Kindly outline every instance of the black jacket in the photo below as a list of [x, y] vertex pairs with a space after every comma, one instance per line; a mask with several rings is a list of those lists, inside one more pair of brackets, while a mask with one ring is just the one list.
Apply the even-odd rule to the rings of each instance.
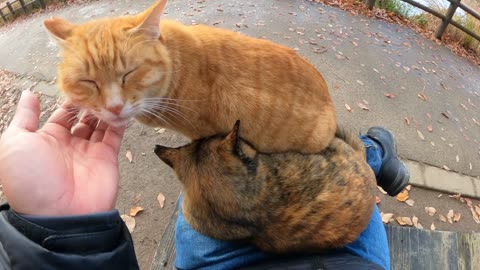
[[[6, 204], [0, 206], [0, 270], [10, 269], [15, 270], [86, 270], [105, 269], [124, 270], [139, 269], [135, 254], [131, 236], [119, 215], [118, 211], [112, 211], [105, 213], [84, 216], [50, 217], [20, 216], [14, 212]], [[344, 252], [320, 256], [318, 255], [282, 260], [277, 259], [273, 262], [244, 268], [246, 270], [320, 270], [352, 270], [383, 269], [378, 266], [367, 262], [361, 258]]]

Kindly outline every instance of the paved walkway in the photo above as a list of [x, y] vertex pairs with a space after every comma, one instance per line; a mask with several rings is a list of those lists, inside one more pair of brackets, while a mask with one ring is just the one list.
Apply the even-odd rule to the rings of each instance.
[[[403, 27], [359, 16], [353, 16], [339, 10], [302, 0], [292, 1], [208, 1], [200, 0], [190, 1], [170, 0], [165, 17], [178, 20], [186, 24], [203, 23], [242, 32], [255, 37], [263, 37], [294, 48], [309, 60], [324, 74], [337, 107], [339, 121], [364, 132], [371, 126], [380, 125], [391, 129], [396, 134], [400, 156], [409, 160], [412, 170], [412, 182], [422, 186], [464, 193], [471, 189], [472, 197], [480, 194], [480, 68], [453, 54], [449, 50], [430, 41]], [[140, 215], [134, 235], [139, 258], [145, 268], [152, 256], [152, 252], [171, 212], [179, 187], [172, 174], [151, 152], [154, 143], [181, 144], [183, 138], [168, 132], [160, 134], [152, 129], [143, 128], [137, 123], [128, 130], [122, 150], [122, 156], [128, 148], [134, 153], [134, 162], [121, 161], [122, 184], [117, 207], [124, 213], [134, 204], [144, 206], [146, 211]], [[43, 28], [42, 20], [52, 16], [64, 17], [78, 23], [92, 18], [138, 13], [154, 1], [148, 0], [104, 0], [81, 5], [71, 6], [46, 14], [40, 14], [7, 29], [0, 28], [0, 67], [25, 76], [17, 82], [20, 89], [39, 81], [35, 89], [53, 97], [57, 94], [57, 89], [48, 83], [55, 78], [58, 50]], [[157, 192], [163, 192], [167, 198], [167, 207], [159, 210], [156, 201]], [[439, 168], [446, 166], [462, 175], [449, 173], [420, 164], [427, 164]], [[396, 202], [392, 202], [390, 209], [397, 209]], [[369, 108], [365, 111], [359, 107], [359, 103]], [[394, 98], [385, 97], [385, 93], [394, 94]], [[349, 105], [353, 111], [347, 111], [345, 104]], [[437, 196], [431, 193], [429, 199]]]

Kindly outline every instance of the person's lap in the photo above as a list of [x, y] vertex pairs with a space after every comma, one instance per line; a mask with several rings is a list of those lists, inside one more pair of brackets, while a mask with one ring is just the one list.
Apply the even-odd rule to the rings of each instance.
[[[175, 237], [176, 251], [176, 257], [175, 266], [179, 269], [212, 269], [235, 269], [274, 258], [274, 255], [263, 252], [251, 245], [242, 244], [214, 239], [201, 234], [193, 229], [186, 221], [181, 210], [181, 202], [182, 198], [179, 198], [179, 214], [176, 225]], [[390, 258], [387, 239], [385, 229], [377, 206], [375, 206], [371, 219], [367, 227], [354, 242], [347, 245], [342, 249], [361, 257], [386, 269], [390, 269]], [[377, 175], [381, 165], [382, 150], [376, 144], [366, 137], [362, 136], [361, 138], [366, 147], [367, 161]]]

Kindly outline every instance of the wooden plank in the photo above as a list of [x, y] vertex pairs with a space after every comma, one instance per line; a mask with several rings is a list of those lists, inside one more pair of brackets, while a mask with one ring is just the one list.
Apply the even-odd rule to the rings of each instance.
[[461, 0], [454, 0], [450, 2], [450, 5], [445, 16], [446, 17], [442, 19], [442, 22], [437, 29], [435, 33], [435, 37], [440, 40], [444, 32], [452, 20], [452, 18], [455, 12], [459, 5], [460, 1]]
[[7, 20], [6, 17], [3, 12], [3, 8], [0, 8], [0, 15], [3, 20], [3, 22], [5, 22], [6, 24]]
[[443, 20], [445, 17], [445, 15], [441, 14], [441, 13], [426, 6], [420, 3], [416, 2], [412, 0], [402, 0], [402, 1], [414, 6], [432, 14], [433, 15]]
[[420, 230], [408, 227], [386, 226], [387, 233], [390, 249], [393, 270], [414, 269], [430, 270], [447, 269], [453, 270], [460, 269], [470, 270], [480, 266], [480, 234], [476, 233], [461, 233], [441, 231]]
[[20, 3], [21, 7], [23, 10], [25, 15], [27, 15], [27, 11], [26, 6], [24, 0], [18, 0]]
[[374, 6], [375, 2], [375, 0], [367, 0], [367, 6], [369, 10], [372, 10]]
[[176, 209], [172, 215], [168, 224], [164, 232], [157, 248], [150, 270], [174, 270], [176, 269], [174, 265], [175, 257], [175, 226], [178, 216], [178, 199], [175, 208]]
[[14, 11], [10, 3], [10, 2], [7, 1], [6, 4], [13, 18], [15, 14], [14, 15]]

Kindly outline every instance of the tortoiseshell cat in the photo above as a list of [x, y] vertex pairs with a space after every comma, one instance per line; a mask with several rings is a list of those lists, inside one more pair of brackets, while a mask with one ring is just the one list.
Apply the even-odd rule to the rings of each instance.
[[157, 145], [155, 149], [156, 155], [174, 169], [183, 187], [183, 213], [188, 223], [199, 232], [217, 239], [246, 241], [256, 245], [261, 250], [278, 253], [307, 251], [311, 252], [326, 248], [339, 247], [355, 240], [368, 223], [373, 210], [376, 185], [375, 177], [370, 167], [366, 162], [364, 146], [356, 136], [339, 129], [336, 136], [324, 150], [317, 154], [303, 154], [291, 152], [270, 154], [259, 152], [248, 142], [239, 137], [239, 121], [227, 136], [218, 135], [198, 140], [179, 148], [170, 148]]
[[62, 61], [59, 67], [58, 80], [60, 89], [71, 102], [94, 113], [98, 118], [114, 125], [123, 125], [132, 117], [147, 125], [170, 128], [183, 134], [193, 140], [230, 131], [232, 123], [239, 119], [246, 125], [241, 134], [259, 150], [267, 152], [298, 151], [304, 153], [316, 153], [323, 149], [334, 137], [336, 126], [335, 109], [323, 77], [311, 64], [291, 49], [266, 40], [253, 38], [227, 30], [202, 25], [188, 26], [172, 21], [160, 19], [167, 1], [159, 0], [149, 9], [138, 15], [99, 19], [80, 24], [74, 24], [59, 18], [44, 21], [46, 28], [59, 44], [62, 50]]

